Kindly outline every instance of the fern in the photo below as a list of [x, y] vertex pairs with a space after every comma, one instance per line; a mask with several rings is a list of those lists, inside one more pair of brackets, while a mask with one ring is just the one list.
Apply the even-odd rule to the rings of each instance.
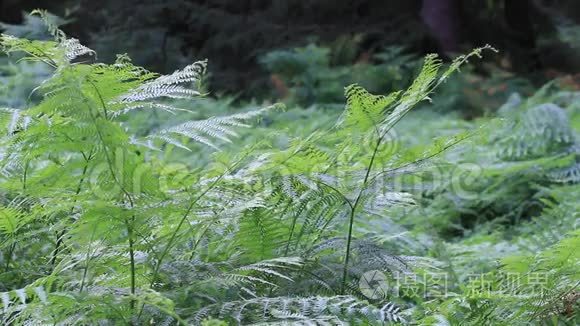
[[45, 305], [49, 304], [48, 294], [43, 286], [36, 286], [32, 284], [29, 286], [7, 292], [0, 292], [0, 301], [1, 305], [0, 316], [0, 321], [5, 324], [11, 324], [16, 322], [19, 318], [21, 314], [26, 313], [26, 309], [32, 309], [32, 306]]
[[220, 149], [210, 139], [216, 139], [225, 142], [231, 142], [231, 137], [237, 137], [238, 135], [231, 127], [250, 127], [245, 122], [263, 114], [268, 111], [280, 107], [275, 105], [265, 108], [244, 113], [236, 114], [224, 117], [217, 117], [204, 120], [190, 121], [176, 126], [161, 130], [155, 134], [147, 136], [152, 139], [160, 139], [165, 141], [170, 144], [189, 150], [187, 147], [174, 138], [175, 135], [180, 136], [184, 136], [197, 142], [211, 147], [215, 149]]
[[[433, 185], [421, 194], [414, 182], [432, 169], [443, 153], [473, 136], [470, 122], [444, 130], [446, 135], [427, 146], [400, 144], [393, 136], [399, 122], [424, 101], [466, 61], [489, 47], [478, 49], [453, 61], [446, 69], [436, 55], [427, 55], [415, 81], [405, 90], [387, 95], [374, 95], [357, 84], [345, 87], [346, 106], [336, 125], [301, 136], [282, 133], [245, 137], [239, 130], [282, 105], [215, 117], [192, 118], [189, 101], [204, 97], [202, 82], [207, 62], [199, 61], [168, 75], [159, 75], [134, 65], [125, 54], [111, 64], [94, 63], [96, 54], [52, 25], [48, 25], [53, 41], [37, 41], [2, 35], [1, 43], [6, 52], [25, 52], [27, 60], [49, 64], [53, 74], [34, 91], [43, 99], [22, 110], [0, 110], [2, 187], [0, 213], [2, 264], [3, 307], [18, 307], [6, 313], [8, 322], [38, 324], [207, 324], [210, 317], [238, 324], [404, 323], [419, 310], [420, 299], [414, 296], [366, 301], [358, 283], [367, 271], [385, 271], [391, 278], [449, 267], [434, 258], [436, 235], [418, 236], [411, 222], [399, 224], [398, 212], [420, 208], [434, 196], [431, 215], [441, 211], [461, 215], [459, 207], [474, 208], [478, 199], [463, 202], [447, 190], [448, 183]], [[516, 161], [511, 173], [525, 171], [547, 155], [558, 155], [558, 161], [546, 166], [560, 169], [576, 139], [572, 131], [554, 127], [566, 123], [565, 115], [553, 108], [542, 107], [519, 117], [518, 124], [535, 127], [538, 142], [554, 137], [543, 145], [534, 144], [532, 161]], [[455, 301], [432, 301], [443, 306], [436, 314], [452, 320], [458, 316], [478, 324], [500, 320], [513, 297], [485, 300], [477, 296], [463, 295]], [[574, 233], [537, 256], [538, 265], [525, 265], [530, 271], [561, 264], [551, 279], [559, 282], [552, 294], [569, 295], [573, 268], [562, 259], [577, 242]], [[495, 247], [471, 242], [445, 246], [458, 272], [467, 272], [474, 255]], [[170, 113], [175, 117], [148, 130], [136, 126], [145, 115]], [[571, 208], [555, 202], [546, 216]], [[507, 252], [525, 242], [504, 241]], [[509, 260], [502, 252], [496, 256], [510, 269]], [[486, 181], [484, 194], [498, 195]], [[495, 181], [497, 169], [483, 175]], [[555, 305], [540, 305], [547, 312]], [[260, 127], [274, 123], [266, 119]], [[35, 13], [48, 20], [45, 12]], [[456, 282], [466, 281], [463, 273]], [[188, 164], [169, 163], [175, 159]]]
[[222, 318], [230, 316], [239, 323], [258, 318], [252, 322], [271, 322], [282, 323], [297, 319], [304, 320], [327, 319], [329, 313], [334, 316], [342, 316], [348, 320], [352, 319], [359, 320], [362, 318], [373, 321], [383, 322], [390, 321], [402, 321], [398, 308], [391, 304], [387, 304], [379, 308], [370, 305], [366, 302], [357, 300], [356, 298], [348, 296], [336, 296], [332, 297], [319, 297], [297, 298], [286, 297], [268, 298], [261, 298], [243, 301], [229, 302], [219, 307], [209, 307], [197, 313], [194, 319], [197, 323], [204, 319], [212, 309], [219, 309]]
[[[498, 155], [503, 158], [513, 160], [519, 160], [535, 158], [551, 154], [563, 152], [575, 143], [575, 138], [574, 134], [569, 127], [569, 120], [565, 112], [560, 108], [553, 104], [543, 104], [529, 109], [516, 121], [514, 125], [507, 126], [505, 133], [498, 135], [498, 144], [499, 150]], [[506, 131], [510, 129], [510, 134]]]

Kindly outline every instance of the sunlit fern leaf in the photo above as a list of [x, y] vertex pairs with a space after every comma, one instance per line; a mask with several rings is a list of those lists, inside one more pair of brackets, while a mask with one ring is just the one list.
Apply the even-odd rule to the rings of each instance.
[[371, 94], [361, 87], [355, 84], [347, 87], [345, 93], [347, 100], [346, 115], [344, 119], [348, 126], [354, 126], [365, 129], [374, 126], [379, 136], [388, 131], [417, 103], [426, 98], [432, 90], [431, 88], [437, 79], [439, 69], [442, 63], [440, 59], [434, 54], [426, 55], [421, 71], [411, 86], [404, 93], [397, 92], [387, 96], [379, 96]]
[[203, 144], [219, 151], [218, 145], [214, 142], [218, 141], [225, 142], [231, 142], [231, 138], [239, 136], [233, 128], [236, 127], [250, 127], [246, 122], [262, 115], [269, 111], [279, 107], [279, 105], [273, 105], [261, 109], [232, 115], [223, 117], [214, 117], [203, 120], [199, 120], [189, 121], [160, 131], [147, 137], [151, 139], [159, 139], [185, 149], [190, 149], [174, 137], [186, 137], [198, 143]]
[[407, 106], [412, 106], [422, 100], [427, 99], [431, 92], [435, 82], [437, 81], [439, 70], [442, 64], [442, 60], [435, 54], [428, 54], [424, 59], [423, 65], [418, 75], [411, 85], [402, 95], [400, 103], [399, 111], [403, 111]]
[[69, 62], [82, 56], [89, 55], [95, 55], [95, 51], [81, 44], [77, 39], [73, 38], [69, 38], [64, 40], [60, 43], [60, 47], [64, 50], [64, 53]]
[[[556, 269], [566, 263], [572, 269], [580, 263], [580, 251], [577, 250], [580, 246], [580, 230], [574, 230], [552, 247], [539, 254], [534, 261], [537, 267], [537, 270], [545, 270]], [[573, 286], [574, 281], [580, 281], [580, 274], [576, 272], [572, 274], [572, 279], [567, 281]]]
[[157, 103], [137, 103], [139, 104], [127, 105], [123, 107], [125, 108], [113, 112], [113, 117], [115, 117], [126, 114], [134, 110], [143, 109], [157, 109], [173, 114], [177, 112], [186, 112], [190, 113], [193, 111], [186, 109], [184, 109], [165, 104]]
[[206, 69], [207, 61], [199, 61], [187, 66], [169, 75], [164, 75], [137, 87], [126, 94], [120, 96], [113, 102], [122, 103], [132, 103], [145, 101], [158, 98], [163, 98], [184, 99], [195, 97], [201, 95], [199, 91], [188, 88], [182, 85], [189, 83], [199, 83]]
[[54, 16], [43, 10], [33, 10], [30, 15], [38, 15], [45, 23], [48, 28], [49, 33], [54, 37], [55, 42], [41, 41], [33, 41], [17, 38], [12, 36], [2, 35], [2, 41], [0, 42], [6, 52], [23, 51], [31, 55], [33, 57], [24, 60], [34, 59], [46, 62], [53, 66], [59, 65], [72, 62], [76, 58], [86, 55], [95, 55], [95, 51], [83, 45], [76, 38], [67, 38], [65, 33], [54, 23]]
[[[273, 170], [278, 174], [285, 175], [316, 175], [324, 172], [332, 163], [330, 154], [324, 149], [316, 145], [316, 141], [320, 140], [325, 136], [322, 133], [314, 132], [305, 139], [292, 139], [287, 149], [274, 152], [269, 155], [265, 168]], [[287, 179], [298, 185], [295, 179]]]
[[377, 127], [380, 123], [385, 115], [385, 111], [399, 96], [400, 92], [395, 92], [387, 96], [377, 95], [370, 94], [367, 90], [356, 84], [353, 84], [345, 88], [345, 96], [347, 101], [343, 123], [347, 126], [351, 126], [364, 131], [372, 127]]
[[472, 57], [482, 58], [482, 53], [487, 50], [492, 51], [497, 53], [499, 51], [487, 43], [486, 45], [473, 49], [470, 53], [456, 57], [446, 70], [440, 77], [440, 82], [446, 81], [451, 75], [459, 70], [463, 64], [465, 64]]
[[332, 221], [342, 215], [343, 211], [342, 208], [345, 204], [344, 199], [334, 192], [320, 192], [309, 200], [305, 200], [299, 203], [299, 208], [293, 211], [295, 218], [300, 218], [300, 230], [296, 237], [295, 241], [298, 243], [304, 238], [311, 237], [318, 238], [324, 233]]
[[380, 136], [391, 130], [391, 128], [407, 114], [415, 105], [424, 100], [428, 99], [433, 90], [442, 83], [472, 56], [480, 57], [482, 51], [487, 49], [494, 50], [491, 46], [486, 46], [475, 49], [470, 53], [456, 58], [448, 68], [441, 75], [439, 72], [442, 65], [442, 60], [435, 54], [430, 54], [425, 57], [421, 71], [407, 90], [403, 92], [396, 92], [386, 96], [379, 96], [371, 94], [361, 87], [355, 84], [347, 87], [345, 93], [347, 100], [347, 105], [344, 120], [348, 125], [366, 129], [373, 126]]
[[12, 234], [16, 232], [21, 224], [22, 218], [21, 220], [22, 213], [12, 208], [4, 207], [0, 207], [0, 231], [4, 234]]
[[544, 208], [541, 215], [526, 223], [523, 223], [517, 227], [517, 231], [518, 235], [516, 243], [520, 247], [522, 252], [529, 253], [537, 253], [562, 240], [566, 236], [568, 232], [576, 230], [580, 227], [580, 214], [578, 208], [578, 204], [573, 201], [580, 193], [574, 186], [566, 186], [568, 187], [555, 188], [550, 191], [550, 195], [555, 199], [552, 200], [543, 200]]
[[324, 194], [323, 193], [318, 186], [315, 179], [310, 178], [303, 174], [285, 174], [280, 177], [273, 178], [269, 181], [276, 186], [276, 190], [282, 195], [295, 202], [297, 206], [300, 206], [299, 202], [308, 201]]
[[2, 29], [5, 34], [13, 35], [19, 37], [24, 37], [32, 39], [45, 39], [53, 37], [46, 28], [47, 24], [46, 21], [49, 20], [51, 25], [58, 26], [64, 25], [67, 21], [60, 17], [47, 13], [45, 19], [38, 17], [38, 15], [32, 15], [29, 13], [23, 12], [22, 17], [22, 24], [9, 24], [0, 22], [0, 29]]
[[[519, 273], [517, 286], [518, 292], [514, 294], [515, 298], [515, 303], [511, 309], [520, 312], [518, 318], [523, 321], [536, 320], [548, 320], [561, 315], [567, 309], [562, 309], [562, 303], [566, 304], [565, 300], [572, 293], [573, 306], [577, 298], [576, 289], [580, 281], [580, 275], [577, 270], [580, 262], [580, 254], [578, 250], [580, 243], [580, 230], [575, 230], [555, 244], [538, 253], [524, 256], [511, 256], [502, 260], [502, 269], [506, 272]], [[528, 275], [538, 275], [535, 277], [528, 277]], [[541, 278], [539, 282], [537, 276]]]
[[1, 34], [0, 42], [3, 52], [10, 54], [12, 52], [23, 52], [29, 55], [21, 60], [39, 61], [44, 62], [55, 68], [56, 66], [55, 58], [62, 58], [64, 61], [64, 52], [58, 48], [58, 43], [51, 41], [39, 41], [23, 39], [8, 35]]

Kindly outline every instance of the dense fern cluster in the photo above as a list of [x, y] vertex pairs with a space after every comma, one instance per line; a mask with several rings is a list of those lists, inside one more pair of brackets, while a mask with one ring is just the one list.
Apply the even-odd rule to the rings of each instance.
[[[53, 74], [33, 91], [42, 99], [26, 108], [3, 108], [0, 113], [0, 321], [5, 324], [195, 324], [317, 325], [407, 323], [436, 324], [525, 324], [531, 320], [573, 320], [577, 306], [578, 222], [577, 186], [570, 184], [579, 180], [555, 177], [576, 166], [576, 136], [565, 111], [566, 96], [541, 94], [501, 110], [508, 122], [489, 121], [489, 126], [475, 129], [473, 123], [431, 119], [440, 136], [432, 143], [423, 123], [410, 125], [403, 119], [467, 61], [490, 47], [479, 48], [444, 67], [437, 55], [427, 56], [417, 77], [406, 90], [375, 96], [357, 84], [345, 87], [346, 107], [333, 125], [293, 134], [263, 132], [253, 139], [240, 131], [262, 117], [261, 126], [268, 125], [278, 104], [230, 115], [195, 119], [187, 101], [200, 101], [206, 61], [199, 61], [168, 75], [158, 75], [135, 65], [123, 54], [113, 64], [91, 63], [96, 54], [49, 23], [54, 40], [40, 41], [2, 35], [1, 43], [5, 53], [25, 53], [24, 59], [50, 66]], [[140, 126], [140, 114], [176, 115], [178, 122]], [[512, 272], [520, 278], [515, 292], [502, 292], [504, 277]], [[477, 273], [489, 283], [483, 290], [470, 277]], [[467, 237], [459, 241], [447, 242], [458, 228]], [[534, 195], [539, 205], [533, 210], [526, 206]], [[542, 284], [527, 276], [542, 273]], [[474, 222], [465, 217], [481, 214], [484, 218]], [[513, 213], [514, 207], [523, 207], [525, 214]], [[435, 283], [420, 285], [425, 276]], [[488, 232], [496, 222], [501, 231]], [[434, 282], [433, 275], [447, 275]], [[549, 222], [555, 231], [545, 230]], [[511, 191], [514, 197], [501, 198]]]

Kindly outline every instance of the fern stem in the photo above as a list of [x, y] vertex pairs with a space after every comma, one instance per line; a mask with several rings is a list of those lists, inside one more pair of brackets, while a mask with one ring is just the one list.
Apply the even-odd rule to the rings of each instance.
[[[135, 307], [135, 298], [134, 298], [136, 291], [136, 272], [135, 263], [134, 244], [133, 227], [132, 223], [130, 223], [128, 219], [125, 219], [125, 222], [128, 235], [129, 252], [130, 260], [130, 289], [132, 297], [130, 301], [130, 309], [133, 311]], [[134, 214], [131, 221], [134, 222]]]
[[[225, 175], [225, 173], [219, 177], [205, 190], [194, 200], [190, 203], [174, 231], [173, 232], [168, 242], [158, 260], [153, 273], [149, 287], [151, 288], [154, 284], [156, 280], [159, 273], [160, 268], [165, 257], [167, 255], [175, 240], [179, 231], [193, 209], [193, 208], [201, 198], [215, 186]], [[143, 312], [144, 304], [143, 304], [138, 315], [137, 320], [139, 320]]]
[[[72, 215], [74, 211], [74, 207], [78, 199], [77, 197], [80, 193], [82, 189], [82, 185], [86, 177], [86, 174], [88, 170], [89, 163], [92, 158], [94, 147], [90, 151], [89, 155], [85, 156], [83, 152], [82, 154], [85, 159], [85, 164], [83, 168], [79, 182], [75, 191], [75, 194], [72, 205], [69, 215]], [[66, 233], [66, 228], [60, 232], [57, 232], [57, 240], [50, 263], [52, 269], [55, 265], [62, 245], [64, 241], [64, 237]]]
[[354, 220], [355, 210], [354, 208], [350, 213], [349, 220], [349, 226], [347, 238], [347, 244], [344, 261], [343, 268], [343, 272], [341, 286], [340, 294], [344, 294], [345, 292], [345, 288], [347, 280], [348, 268], [350, 256], [352, 237], [352, 232]]
[[[284, 253], [284, 257], [286, 257], [288, 255], [290, 243], [293, 236], [298, 216], [297, 214], [294, 214], [294, 218], [293, 219], [291, 228], [289, 236], [287, 241], [286, 246]], [[289, 201], [289, 202], [286, 206], [283, 211], [280, 215], [280, 217], [283, 217], [289, 208], [292, 203], [292, 201]]]
[[[233, 168], [229, 168], [217, 178], [200, 194], [190, 203], [172, 234], [168, 242], [159, 258], [154, 271], [150, 286], [151, 287], [154, 283], [158, 274], [160, 267], [165, 257], [168, 253], [172, 246], [175, 240], [180, 229], [191, 213], [191, 212], [199, 200], [200, 200], [223, 179], [226, 175]], [[245, 156], [235, 163], [234, 162], [234, 166], [241, 162], [245, 157]]]
[[[173, 245], [179, 231], [191, 213], [191, 212], [199, 200], [200, 200], [224, 178], [228, 172], [232, 170], [234, 165], [235, 166], [240, 163], [245, 159], [248, 154], [247, 154], [233, 164], [232, 168], [229, 168], [217, 178], [200, 194], [190, 203], [172, 234], [168, 242], [158, 260], [152, 275], [151, 280], [149, 287], [151, 288], [154, 284], [157, 279], [159, 272], [161, 266], [165, 257]], [[139, 320], [143, 312], [144, 304], [141, 307], [137, 320]]]
[[30, 161], [27, 160], [24, 168], [23, 175], [23, 183], [22, 188], [24, 194], [26, 191], [27, 178], [28, 174], [29, 165]]
[[103, 107], [103, 112], [105, 119], [108, 119], [108, 114], [107, 110], [106, 105], [103, 98], [101, 93], [94, 83], [90, 80], [87, 79], [88, 82], [92, 85], [96, 92], [98, 96], [101, 103], [102, 109]]
[[90, 255], [92, 248], [92, 244], [94, 237], [95, 229], [93, 229], [90, 240], [86, 255], [86, 263], [83, 272], [83, 274], [79, 291], [80, 294], [83, 291], [86, 280], [88, 273], [89, 266], [91, 258]]
[[[134, 201], [130, 193], [125, 188], [115, 172], [112, 160], [108, 151], [108, 146], [99, 127], [97, 120], [93, 113], [93, 111], [86, 98], [85, 98], [83, 102], [87, 106], [99, 139], [104, 148], [104, 152], [108, 167], [114, 181], [119, 187], [121, 191], [127, 198], [129, 202], [131, 211], [134, 207]], [[134, 249], [133, 226], [135, 219], [135, 215], [133, 214], [131, 223], [125, 218], [125, 222], [127, 230], [128, 238], [130, 261], [130, 272], [131, 286], [130, 290], [132, 295], [130, 302], [130, 308], [132, 312], [135, 307], [135, 300], [134, 296], [136, 292], [136, 274], [134, 254]], [[103, 107], [105, 118], [106, 120], [106, 107], [99, 91], [93, 83], [94, 87], [101, 100]]]
[[13, 239], [13, 241], [9, 248], [6, 260], [5, 268], [5, 272], [9, 270], [10, 263], [11, 265], [13, 254], [14, 256], [14, 252], [16, 245], [16, 243]]
[[371, 170], [372, 170], [377, 153], [382, 141], [385, 136], [389, 131], [389, 129], [378, 139], [374, 148], [372, 156], [366, 171], [365, 177], [363, 183], [354, 203], [352, 204], [349, 218], [349, 227], [347, 237], [347, 244], [344, 261], [343, 270], [342, 280], [341, 285], [341, 289], [340, 293], [344, 295], [348, 274], [348, 267], [351, 253], [352, 233], [354, 221], [356, 210], [361, 199], [369, 178]]
[[206, 226], [206, 227], [200, 235], [198, 239], [197, 239], [192, 247], [192, 250], [189, 260], [193, 260], [195, 256], [195, 253], [199, 244], [201, 243], [201, 241], [205, 235], [209, 230], [211, 226], [215, 223], [215, 220], [214, 220]]
[[[94, 147], [92, 147], [90, 152], [88, 156], [85, 156], [83, 152], [82, 154], [85, 159], [85, 164], [83, 168], [83, 172], [81, 174], [81, 178], [79, 182], [75, 191], [75, 197], [72, 204], [69, 215], [72, 215], [74, 211], [74, 207], [78, 199], [77, 198], [81, 191], [83, 183], [86, 177], [87, 172], [89, 167], [89, 163], [92, 158]], [[56, 233], [56, 241], [50, 262], [51, 270], [56, 263], [61, 246], [64, 241], [64, 237], [66, 233], [66, 229]]]

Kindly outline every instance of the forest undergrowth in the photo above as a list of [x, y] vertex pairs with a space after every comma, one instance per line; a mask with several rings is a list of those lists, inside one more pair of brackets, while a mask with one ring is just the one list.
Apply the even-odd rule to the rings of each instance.
[[551, 82], [527, 97], [514, 93], [496, 113], [466, 121], [456, 114], [428, 111], [429, 102], [437, 100], [437, 91], [473, 60], [497, 51], [486, 45], [445, 64], [436, 54], [427, 55], [407, 88], [376, 96], [356, 83], [345, 87], [343, 111], [311, 105], [309, 109], [272, 103], [234, 110], [231, 98], [210, 99], [203, 81], [209, 61], [198, 61], [165, 76], [135, 65], [127, 55], [119, 55], [113, 64], [99, 63], [96, 53], [52, 24], [43, 10], [34, 14], [46, 20], [52, 40], [35, 40], [2, 34], [0, 45], [14, 62], [12, 68], [43, 65], [46, 74], [21, 101], [1, 101], [0, 120], [0, 323], [8, 325], [342, 325], [412, 324], [417, 325], [578, 325], [579, 281], [580, 147], [577, 134], [580, 127], [580, 93]]

